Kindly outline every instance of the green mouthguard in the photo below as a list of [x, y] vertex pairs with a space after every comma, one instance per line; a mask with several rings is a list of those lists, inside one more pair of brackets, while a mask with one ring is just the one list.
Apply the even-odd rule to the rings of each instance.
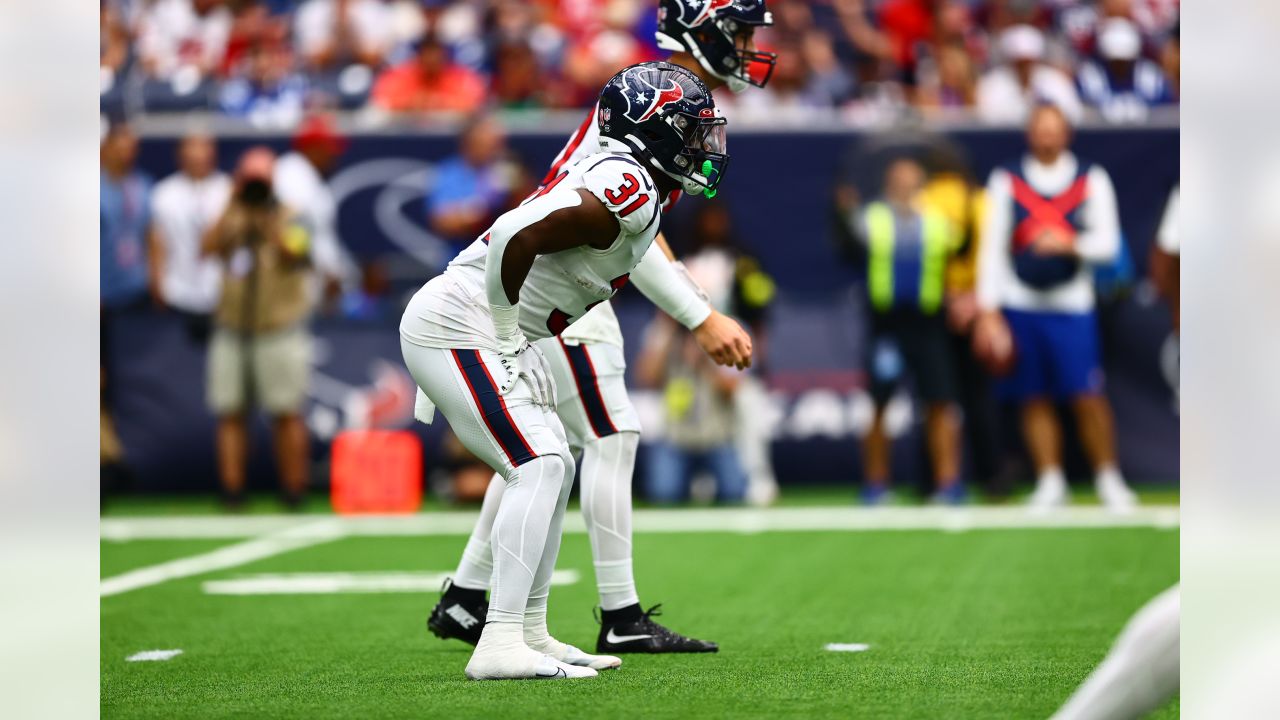
[[[710, 180], [711, 175], [714, 170], [712, 163], [708, 160], [704, 160], [701, 170], [702, 174]], [[703, 193], [706, 198], [710, 199], [715, 197], [718, 191], [714, 189], [706, 189]]]

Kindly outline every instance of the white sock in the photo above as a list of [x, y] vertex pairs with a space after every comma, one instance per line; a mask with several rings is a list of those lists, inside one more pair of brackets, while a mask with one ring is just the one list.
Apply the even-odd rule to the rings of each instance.
[[1054, 716], [1052, 720], [1094, 720], [1141, 717], [1163, 704], [1177, 691], [1179, 685], [1180, 591], [1176, 585], [1155, 598], [1136, 613], [1126, 626], [1103, 661]]
[[1097, 469], [1095, 476], [1095, 483], [1098, 485], [1118, 485], [1122, 486], [1126, 484], [1118, 467], [1112, 463], [1108, 463]]
[[582, 450], [581, 496], [582, 508], [590, 539], [601, 606], [605, 610], [615, 610], [639, 603], [635, 585], [632, 555], [632, 513], [631, 488], [639, 434], [634, 432], [622, 432], [586, 442]]
[[[546, 547], [552, 541], [558, 550], [560, 529], [557, 523], [552, 534], [557, 505], [563, 507], [561, 490], [565, 483], [566, 462], [562, 455], [545, 455], [534, 458], [519, 467], [511, 474], [495, 519], [491, 540], [494, 567], [488, 617], [489, 622], [512, 622], [522, 627], [525, 612]], [[549, 571], [545, 582], [549, 586]]]
[[1066, 490], [1067, 484], [1065, 476], [1061, 467], [1057, 466], [1050, 466], [1041, 472], [1037, 478], [1037, 491], [1050, 488]]
[[494, 524], [507, 483], [500, 474], [495, 473], [486, 491], [477, 523], [468, 541], [452, 581], [456, 585], [463, 588], [475, 590], [488, 590], [490, 585], [493, 572], [493, 562], [490, 541]]
[[475, 652], [503, 652], [515, 649], [524, 649], [526, 645], [523, 635], [522, 623], [503, 621], [491, 621], [485, 625]]

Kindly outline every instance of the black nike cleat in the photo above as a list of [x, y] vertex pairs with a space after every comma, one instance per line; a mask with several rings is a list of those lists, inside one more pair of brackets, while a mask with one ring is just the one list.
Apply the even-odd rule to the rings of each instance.
[[652, 619], [660, 614], [660, 604], [641, 613], [639, 604], [615, 611], [604, 611], [600, 619], [601, 627], [597, 643], [597, 653], [604, 654], [639, 653], [705, 653], [718, 651], [718, 645], [712, 642], [686, 637], [667, 628]]
[[433, 609], [426, 624], [433, 634], [442, 639], [458, 639], [475, 646], [480, 638], [488, 608], [488, 604], [485, 598], [485, 591], [462, 588], [453, 584], [451, 579], [446, 579], [442, 587], [441, 599]]

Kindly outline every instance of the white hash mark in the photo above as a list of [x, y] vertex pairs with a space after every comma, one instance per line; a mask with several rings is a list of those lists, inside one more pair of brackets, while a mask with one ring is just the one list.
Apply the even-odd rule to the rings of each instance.
[[170, 649], [166, 650], [149, 650], [136, 653], [127, 657], [126, 661], [130, 662], [153, 661], [166, 661], [183, 653], [182, 649]]
[[863, 643], [829, 643], [824, 646], [824, 650], [835, 652], [861, 652], [866, 651], [871, 647], [867, 644]]

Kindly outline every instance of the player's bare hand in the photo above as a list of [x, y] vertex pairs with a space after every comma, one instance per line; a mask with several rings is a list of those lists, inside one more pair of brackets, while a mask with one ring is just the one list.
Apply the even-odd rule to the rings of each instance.
[[735, 320], [713, 309], [711, 315], [700, 325], [693, 330], [694, 338], [703, 351], [717, 364], [744, 369], [751, 366], [753, 348], [750, 336]]

